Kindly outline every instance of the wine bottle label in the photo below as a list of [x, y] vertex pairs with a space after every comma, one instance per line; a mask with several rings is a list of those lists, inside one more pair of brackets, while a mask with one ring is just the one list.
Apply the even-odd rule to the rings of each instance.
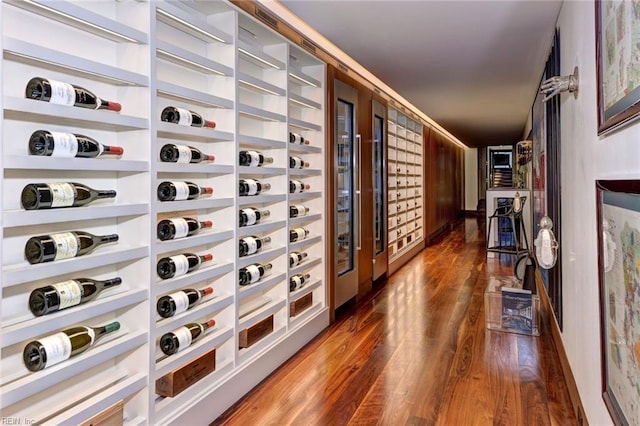
[[81, 301], [82, 293], [82, 289], [80, 285], [74, 280], [70, 280], [66, 281], [53, 284], [52, 286], [56, 291], [58, 295], [60, 300], [59, 309], [63, 309], [74, 306], [79, 305]]
[[174, 302], [176, 307], [175, 314], [183, 312], [187, 310], [189, 306], [189, 297], [184, 291], [180, 291], [169, 295], [169, 296]]
[[42, 338], [37, 341], [43, 346], [46, 354], [46, 366], [49, 367], [66, 360], [70, 357], [72, 349], [71, 341], [68, 335], [62, 332], [61, 332]]
[[175, 266], [176, 270], [174, 276], [178, 276], [183, 275], [187, 273], [189, 269], [189, 262], [186, 256], [182, 255], [179, 255], [175, 256], [171, 256], [170, 258], [173, 262]]
[[175, 228], [175, 239], [187, 237], [189, 230], [188, 222], [185, 219], [181, 218], [176, 218], [171, 220]]
[[305, 230], [302, 228], [298, 228], [294, 229], [294, 231], [297, 235], [297, 240], [300, 240], [305, 238], [306, 234]]
[[291, 279], [294, 283], [295, 285], [294, 289], [297, 289], [301, 287], [302, 285], [302, 279], [300, 276], [296, 275], [294, 276], [292, 276]]
[[260, 162], [260, 154], [256, 151], [247, 151], [248, 156], [249, 154], [250, 161], [249, 166], [251, 167], [255, 167], [259, 166]]
[[178, 124], [181, 125], [187, 126], [191, 126], [192, 122], [192, 115], [190, 111], [186, 109], [180, 108], [176, 108], [179, 113], [179, 119]]
[[68, 207], [73, 205], [76, 196], [76, 192], [75, 188], [72, 184], [66, 183], [51, 183], [47, 185], [52, 193], [51, 207]]
[[244, 240], [247, 245], [247, 254], [251, 254], [256, 253], [258, 248], [257, 245], [257, 241], [255, 238], [251, 237], [245, 237]]
[[249, 283], [254, 283], [258, 281], [259, 281], [260, 277], [261, 277], [259, 267], [255, 265], [250, 265], [246, 267], [246, 268], [248, 275], [249, 273], [250, 279]]
[[290, 257], [291, 263], [290, 261], [291, 266], [295, 266], [299, 264], [299, 259], [297, 254], [295, 253], [293, 253], [289, 255]]
[[183, 350], [187, 348], [192, 342], [192, 335], [190, 330], [186, 327], [181, 327], [173, 331], [173, 333], [178, 340], [178, 352]]
[[302, 192], [303, 188], [303, 186], [302, 182], [298, 181], [293, 181], [294, 187], [294, 192]]
[[306, 214], [306, 209], [304, 205], [294, 205], [294, 206], [297, 210], [297, 216], [305, 216]]
[[76, 97], [75, 90], [71, 84], [65, 83], [53, 80], [48, 80], [50, 84], [51, 88], [51, 92], [50, 103], [51, 103], [69, 106], [74, 106]]
[[248, 195], [256, 195], [258, 192], [258, 183], [256, 180], [252, 179], [246, 179], [245, 182], [248, 186], [248, 192], [247, 190]]
[[290, 133], [290, 136], [294, 137], [292, 142], [297, 143], [302, 143], [302, 136], [296, 133]]
[[176, 189], [176, 193], [175, 198], [176, 201], [183, 200], [187, 200], [189, 196], [189, 187], [187, 183], [185, 182], [174, 182], [176, 181], [172, 182]]
[[253, 225], [256, 223], [257, 219], [255, 210], [251, 208], [244, 208], [246, 209], [242, 209], [242, 211], [246, 216], [247, 217], [246, 221], [246, 225], [248, 226]]
[[[177, 151], [178, 149], [178, 154], [177, 163], [189, 163], [192, 159], [192, 152], [190, 147], [183, 145], [176, 145]], [[182, 118], [182, 113], [181, 116]]]
[[303, 168], [303, 161], [301, 158], [297, 157], [292, 157], [292, 158], [294, 162], [294, 168], [299, 169]]
[[70, 158], [75, 157], [78, 151], [78, 143], [77, 139], [75, 135], [70, 133], [56, 132], [50, 132], [54, 141], [54, 145], [51, 157], [63, 157]]
[[55, 244], [56, 248], [56, 252], [54, 260], [60, 260], [74, 257], [78, 254], [79, 243], [77, 238], [75, 234], [70, 232], [63, 232], [65, 233], [52, 234], [50, 235]]

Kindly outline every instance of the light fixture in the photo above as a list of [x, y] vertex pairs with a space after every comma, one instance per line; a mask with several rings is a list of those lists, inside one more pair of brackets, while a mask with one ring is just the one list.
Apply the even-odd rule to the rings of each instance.
[[164, 55], [180, 62], [185, 63], [197, 68], [205, 70], [222, 76], [226, 76], [226, 74], [222, 72], [217, 70], [187, 59], [177, 55], [171, 53], [161, 49], [157, 49], [157, 54]]
[[281, 94], [263, 87], [253, 83], [251, 83], [245, 80], [239, 79], [239, 83], [246, 86], [253, 88], [261, 92], [262, 92], [278, 96]]
[[578, 68], [576, 65], [572, 75], [564, 76], [556, 76], [549, 78], [542, 83], [540, 87], [540, 93], [545, 95], [543, 102], [546, 102], [557, 94], [566, 91], [573, 94], [576, 99], [578, 95], [578, 85], [579, 81]]
[[295, 79], [311, 86], [315, 87], [319, 87], [318, 85], [300, 76], [293, 73], [289, 72], [289, 76], [290, 76]]
[[313, 109], [318, 109], [318, 107], [314, 105], [312, 105], [301, 100], [293, 98], [289, 98], [289, 101], [293, 103], [297, 104], [301, 106], [306, 107]]

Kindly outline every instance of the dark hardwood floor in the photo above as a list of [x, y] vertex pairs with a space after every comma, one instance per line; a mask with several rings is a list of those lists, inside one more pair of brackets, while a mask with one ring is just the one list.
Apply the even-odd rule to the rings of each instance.
[[427, 248], [390, 278], [368, 298], [342, 313], [334, 323], [213, 423], [217, 425], [571, 425], [577, 424], [549, 330], [542, 328], [541, 336], [534, 337], [487, 330], [485, 326], [483, 293], [491, 275], [512, 275], [510, 256], [502, 255], [500, 259], [486, 259], [483, 239], [475, 219], [465, 219], [438, 243]]

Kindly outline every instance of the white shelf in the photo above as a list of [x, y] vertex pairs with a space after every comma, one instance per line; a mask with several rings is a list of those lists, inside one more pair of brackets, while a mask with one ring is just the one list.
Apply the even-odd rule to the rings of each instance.
[[2, 45], [4, 53], [4, 58], [17, 62], [35, 66], [39, 68], [57, 71], [63, 69], [65, 73], [118, 86], [137, 86], [146, 87], [150, 84], [148, 76], [128, 71], [124, 69], [93, 61], [63, 52], [57, 51], [5, 36], [2, 41]]
[[4, 160], [6, 169], [35, 170], [65, 170], [84, 171], [145, 172], [149, 172], [149, 163], [146, 161], [134, 161], [117, 159], [101, 158], [97, 159], [87, 158], [54, 158], [46, 156], [22, 155], [7, 155]]
[[241, 58], [263, 68], [270, 69], [285, 70], [287, 65], [274, 57], [266, 53], [259, 48], [244, 41], [238, 39], [238, 53]]
[[[304, 261], [298, 265], [294, 267], [289, 269], [289, 276], [290, 276], [303, 273], [308, 270], [316, 266], [322, 262], [322, 258], [317, 258], [306, 261]], [[302, 288], [306, 288], [308, 286], [306, 286]], [[296, 250], [292, 250], [290, 251], [294, 251]]]
[[23, 226], [38, 225], [44, 223], [58, 223], [85, 220], [144, 215], [149, 213], [149, 204], [123, 204], [111, 203], [113, 204], [95, 205], [77, 207], [53, 209], [33, 210], [12, 210], [3, 212], [3, 226], [7, 228]]
[[287, 225], [285, 220], [279, 220], [277, 221], [272, 221], [261, 223], [254, 225], [243, 227], [239, 227], [237, 233], [237, 237], [241, 238], [245, 236], [273, 231], [283, 228]]
[[5, 0], [4, 2], [30, 11], [42, 16], [58, 21], [62, 23], [89, 33], [111, 40], [118, 42], [126, 42], [144, 44], [148, 44], [148, 34], [93, 12], [83, 7], [75, 5], [71, 2], [64, 0], [57, 0], [55, 3], [38, 0], [32, 0], [28, 1], [20, 0]]
[[289, 200], [292, 201], [297, 201], [308, 200], [321, 197], [322, 193], [317, 191], [313, 191], [311, 192], [305, 192], [301, 193], [289, 194]]
[[215, 198], [215, 193], [214, 196], [210, 198], [205, 198], [193, 200], [176, 201], [158, 202], [157, 211], [160, 212], [186, 211], [196, 209], [207, 209], [223, 207], [228, 207], [233, 205], [233, 198]]
[[274, 85], [265, 81], [252, 76], [249, 74], [241, 72], [238, 72], [238, 82], [241, 88], [249, 90], [265, 95], [283, 96], [286, 94], [286, 90], [280, 87]]
[[234, 270], [234, 265], [230, 262], [223, 262], [225, 263], [215, 264], [207, 268], [203, 268], [191, 273], [178, 277], [166, 280], [161, 280], [156, 276], [157, 282], [154, 284], [158, 286], [158, 294], [171, 292], [172, 291], [188, 287], [192, 285], [224, 275]]
[[[196, 321], [200, 318], [213, 316], [222, 309], [233, 303], [233, 295], [223, 295], [215, 298], [215, 293], [195, 305], [195, 306], [180, 314], [166, 319], [161, 319], [156, 322], [156, 334], [159, 336], [176, 329], [185, 324]], [[152, 315], [156, 313], [156, 308], [154, 303]]]
[[319, 169], [291, 169], [290, 167], [289, 171], [289, 175], [292, 176], [299, 176], [303, 177], [310, 176], [320, 176], [323, 172]]
[[215, 175], [221, 175], [233, 173], [233, 166], [229, 165], [223, 165], [212, 163], [195, 163], [186, 165], [182, 163], [158, 162], [156, 168], [157, 172], [184, 173], [203, 173]]
[[311, 222], [320, 220], [322, 219], [322, 215], [318, 213], [316, 214], [309, 214], [305, 216], [301, 216], [289, 219], [289, 223], [291, 226], [296, 225], [298, 225]]
[[310, 145], [301, 145], [297, 144], [289, 143], [289, 152], [294, 153], [311, 153], [315, 154], [320, 153], [322, 152], [322, 148], [318, 146]]
[[286, 147], [287, 142], [278, 140], [268, 139], [250, 136], [244, 135], [239, 135], [238, 138], [241, 146], [247, 146], [251, 147], [264, 148], [281, 149]]
[[320, 131], [322, 130], [322, 126], [317, 124], [297, 119], [291, 118], [289, 118], [289, 125], [293, 127], [296, 127], [300, 129], [307, 130]]
[[156, 19], [181, 31], [191, 35], [205, 42], [232, 43], [233, 39], [232, 36], [209, 24], [205, 20], [200, 17], [185, 11], [171, 4], [165, 3], [159, 3], [156, 7]]
[[303, 240], [294, 242], [293, 243], [289, 243], [289, 251], [299, 251], [303, 249], [304, 248], [319, 242], [323, 240], [321, 235], [318, 235], [316, 236], [309, 237]]
[[281, 309], [285, 306], [285, 300], [272, 299], [270, 303], [245, 316], [239, 320], [238, 329], [242, 330], [266, 318], [271, 315], [275, 314]]
[[234, 138], [232, 133], [220, 131], [209, 128], [200, 128], [184, 126], [172, 123], [163, 122], [159, 121], [157, 125], [158, 137], [171, 138], [187, 141], [216, 142], [225, 141], [232, 141]]
[[233, 70], [226, 66], [217, 62], [191, 52], [166, 42], [158, 40], [156, 50], [157, 58], [182, 66], [201, 73], [210, 75], [233, 76]]
[[179, 239], [163, 241], [157, 240], [158, 253], [164, 253], [186, 249], [190, 247], [193, 247], [212, 244], [232, 239], [234, 234], [233, 230], [218, 231], [205, 229], [201, 234]]
[[286, 122], [286, 116], [282, 114], [277, 113], [245, 104], [238, 104], [238, 112], [243, 116], [263, 121], [280, 122]]
[[273, 203], [283, 201], [287, 198], [285, 194], [263, 194], [265, 195], [247, 196], [238, 197], [238, 202], [240, 206], [245, 206], [255, 204], [260, 204]]
[[293, 93], [289, 93], [289, 102], [296, 106], [301, 107], [308, 108], [316, 110], [320, 110], [323, 106], [321, 104], [310, 99], [297, 95]]
[[286, 247], [277, 247], [273, 248], [266, 248], [262, 250], [257, 253], [247, 256], [240, 257], [237, 263], [237, 269], [241, 268], [254, 263], [263, 263], [282, 255], [286, 253]]
[[205, 93], [163, 81], [157, 81], [157, 90], [159, 97], [186, 102], [204, 107], [209, 107], [230, 109], [233, 108], [234, 104], [232, 100], [227, 99]]
[[255, 283], [244, 286], [239, 286], [239, 298], [240, 302], [253, 295], [264, 292], [274, 286], [283, 282], [286, 278], [286, 274], [282, 273], [273, 276], [269, 276], [262, 280]]
[[319, 88], [323, 85], [320, 81], [314, 78], [303, 72], [292, 67], [289, 67], [288, 77], [290, 82], [300, 85]]
[[[71, 107], [23, 98], [5, 97], [3, 101], [4, 119], [68, 126], [121, 132], [135, 130], [148, 129], [149, 123], [147, 119], [104, 110], [94, 110], [78, 107]], [[123, 105], [123, 111], [126, 111], [126, 105]]]
[[244, 176], [277, 176], [286, 174], [286, 169], [282, 168], [268, 167], [257, 167], [239, 166], [238, 171], [239, 175]]

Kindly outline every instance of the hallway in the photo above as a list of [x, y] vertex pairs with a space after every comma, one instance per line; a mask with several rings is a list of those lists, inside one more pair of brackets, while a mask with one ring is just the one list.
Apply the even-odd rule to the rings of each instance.
[[485, 262], [484, 237], [479, 233], [477, 219], [464, 219], [442, 241], [426, 249], [396, 273], [370, 297], [338, 316], [338, 320], [213, 423], [217, 425], [562, 425], [576, 425], [558, 358], [547, 327], [543, 325], [540, 338], [485, 330], [484, 324], [483, 294], [490, 275], [511, 275], [511, 264], [494, 259]]

